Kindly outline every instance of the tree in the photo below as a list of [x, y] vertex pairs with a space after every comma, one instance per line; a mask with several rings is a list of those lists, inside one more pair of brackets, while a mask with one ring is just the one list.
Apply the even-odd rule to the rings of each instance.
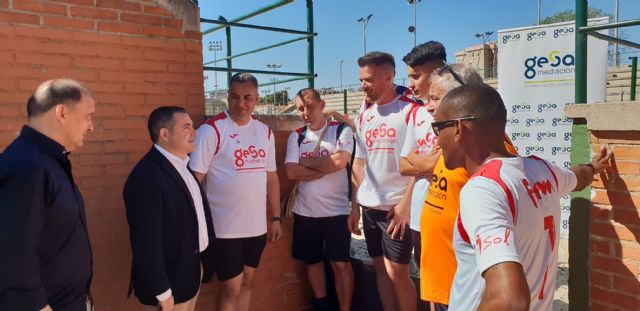
[[[570, 9], [564, 11], [558, 12], [551, 16], [546, 17], [539, 22], [542, 24], [550, 24], [560, 22], [573, 21], [576, 17], [575, 11]], [[604, 10], [600, 9], [589, 7], [587, 15], [588, 18], [593, 18], [597, 17], [608, 16], [612, 19], [612, 15], [603, 11]]]
[[264, 96], [260, 98], [260, 103], [263, 104], [274, 104], [274, 96], [275, 98], [275, 105], [281, 105], [286, 104], [290, 101], [288, 91], [284, 90], [274, 93], [276, 94], [271, 94]]

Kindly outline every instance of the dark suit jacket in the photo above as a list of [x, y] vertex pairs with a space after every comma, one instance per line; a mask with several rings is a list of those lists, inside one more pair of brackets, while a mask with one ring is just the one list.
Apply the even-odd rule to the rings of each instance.
[[211, 278], [213, 269], [204, 258], [209, 253], [213, 251], [214, 230], [210, 211], [205, 194], [201, 191], [209, 236], [209, 246], [202, 255], [199, 251], [198, 225], [195, 207], [193, 200], [185, 182], [170, 161], [153, 146], [134, 168], [128, 178], [124, 188], [124, 198], [129, 225], [133, 261], [129, 294], [132, 289], [143, 305], [157, 305], [156, 296], [171, 288], [176, 303], [184, 302], [192, 298], [200, 287], [200, 264], [204, 265], [204, 282]]

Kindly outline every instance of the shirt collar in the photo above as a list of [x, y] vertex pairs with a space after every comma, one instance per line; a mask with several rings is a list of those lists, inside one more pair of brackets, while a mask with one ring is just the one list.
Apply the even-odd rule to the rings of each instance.
[[175, 155], [171, 153], [157, 144], [154, 144], [154, 147], [169, 160], [176, 169], [186, 169], [187, 166], [189, 161], [189, 157], [187, 155], [184, 160]]
[[19, 136], [36, 143], [41, 151], [55, 158], [60, 158], [65, 157], [69, 154], [62, 145], [49, 137], [39, 132], [28, 125], [24, 125]]

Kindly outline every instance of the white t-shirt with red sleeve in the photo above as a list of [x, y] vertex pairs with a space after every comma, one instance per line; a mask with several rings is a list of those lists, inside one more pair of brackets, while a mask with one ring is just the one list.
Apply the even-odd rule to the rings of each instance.
[[494, 265], [505, 262], [516, 262], [522, 265], [531, 294], [530, 310], [551, 310], [556, 286], [556, 277], [560, 216], [560, 198], [572, 191], [576, 187], [577, 179], [573, 172], [536, 157], [495, 158], [488, 162], [473, 176], [461, 191], [458, 221], [454, 229], [454, 238], [453, 242], [458, 266], [452, 287], [449, 310], [475, 310], [479, 304], [486, 285], [481, 273]]
[[193, 171], [206, 174], [204, 183], [208, 201], [212, 212], [215, 233], [217, 238], [239, 238], [259, 236], [266, 233], [267, 229], [266, 214], [267, 172], [276, 172], [274, 135], [268, 126], [253, 117], [247, 124], [239, 126], [230, 118], [226, 111], [211, 118], [198, 129], [195, 143], [197, 148], [191, 155], [190, 167]]
[[360, 205], [376, 209], [388, 211], [400, 201], [406, 190], [409, 178], [399, 173], [399, 160], [407, 129], [407, 125], [411, 112], [417, 105], [414, 101], [404, 96], [399, 95], [389, 103], [383, 105], [373, 104], [362, 113], [356, 121], [357, 132], [356, 137], [356, 158], [365, 159], [364, 178], [357, 192], [357, 200]]
[[[336, 172], [328, 174], [318, 179], [310, 181], [300, 181], [293, 210], [296, 214], [308, 217], [329, 217], [341, 215], [349, 215], [350, 209], [348, 194], [349, 184], [347, 169], [343, 169]], [[313, 131], [307, 127], [303, 134], [301, 128], [291, 133], [288, 139], [285, 163], [299, 163], [299, 158], [318, 157], [328, 157], [337, 152], [345, 151], [350, 155], [353, 151], [353, 132], [349, 126], [343, 125], [338, 138], [338, 130], [340, 123], [334, 122], [327, 122], [321, 130]], [[313, 152], [322, 132], [328, 125], [328, 129], [323, 138], [317, 153]], [[302, 142], [298, 145], [299, 135], [304, 135]]]
[[[432, 115], [428, 111], [426, 106], [418, 106], [412, 112], [408, 124], [407, 134], [401, 152], [401, 157], [407, 157], [414, 149], [421, 155], [429, 155], [434, 147], [437, 143], [437, 137], [434, 133], [431, 126], [433, 119]], [[410, 218], [410, 228], [416, 231], [420, 231], [420, 219], [422, 210], [429, 186], [432, 174], [428, 173], [420, 176], [416, 176], [416, 180], [412, 194]]]

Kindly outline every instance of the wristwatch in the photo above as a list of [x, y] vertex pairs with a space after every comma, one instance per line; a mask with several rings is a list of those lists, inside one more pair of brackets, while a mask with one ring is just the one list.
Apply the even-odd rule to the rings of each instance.
[[589, 167], [591, 168], [594, 175], [595, 175], [596, 171], [595, 167], [592, 165], [594, 164], [588, 163], [584, 164], [580, 164], [579, 166], [584, 166]]
[[273, 222], [277, 221], [281, 223], [282, 223], [282, 217], [280, 216], [275, 216], [271, 218], [271, 222]]

